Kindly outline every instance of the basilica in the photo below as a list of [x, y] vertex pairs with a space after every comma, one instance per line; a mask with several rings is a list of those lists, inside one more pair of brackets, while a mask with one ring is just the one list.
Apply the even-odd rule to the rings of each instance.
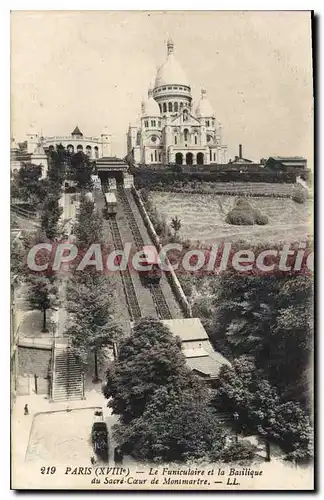
[[193, 104], [190, 83], [175, 56], [174, 51], [174, 43], [170, 39], [167, 43], [167, 58], [157, 72], [153, 88], [149, 88], [147, 99], [142, 103], [140, 125], [136, 126], [129, 125], [127, 136], [127, 150], [136, 164], [157, 166], [171, 164], [185, 164], [189, 165], [214, 163], [221, 164], [227, 163], [227, 146], [222, 144], [221, 129], [220, 123], [216, 121], [214, 111], [208, 99], [206, 90], [202, 88], [200, 100], [195, 108]]

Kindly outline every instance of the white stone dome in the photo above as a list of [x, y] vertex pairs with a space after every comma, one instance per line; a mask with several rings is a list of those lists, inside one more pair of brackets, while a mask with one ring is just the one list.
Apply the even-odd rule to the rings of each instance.
[[199, 117], [210, 117], [214, 116], [214, 111], [211, 104], [206, 96], [207, 93], [206, 90], [202, 90], [201, 93], [201, 97], [196, 108], [196, 116]]
[[182, 68], [176, 59], [173, 52], [174, 44], [170, 39], [167, 44], [168, 50], [168, 55], [166, 60], [160, 67], [157, 72], [155, 82], [155, 88], [165, 85], [179, 85], [190, 86], [188, 79]]
[[155, 100], [151, 94], [146, 101], [143, 102], [142, 107], [142, 115], [145, 116], [160, 116], [160, 109], [158, 104]]

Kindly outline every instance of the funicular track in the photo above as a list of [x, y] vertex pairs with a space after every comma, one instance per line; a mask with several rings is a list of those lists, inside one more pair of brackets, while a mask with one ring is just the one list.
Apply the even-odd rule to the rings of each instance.
[[[120, 272], [122, 282], [124, 290], [129, 313], [132, 320], [135, 320], [141, 318], [141, 311], [138, 300], [136, 294], [134, 285], [128, 267], [126, 269]], [[118, 225], [117, 221], [115, 216], [111, 215], [108, 220], [112, 236], [115, 249], [118, 250], [123, 251], [123, 244]]]
[[[132, 233], [137, 250], [143, 249], [144, 242], [135, 218], [124, 187], [118, 184], [117, 189], [118, 196], [121, 202], [130, 228]], [[158, 316], [162, 319], [173, 319], [168, 305], [163, 294], [160, 284], [153, 284], [148, 286], [149, 287], [153, 300]]]

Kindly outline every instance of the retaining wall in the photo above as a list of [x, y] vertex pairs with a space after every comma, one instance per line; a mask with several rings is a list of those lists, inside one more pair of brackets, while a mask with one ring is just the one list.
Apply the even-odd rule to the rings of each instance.
[[[165, 272], [166, 275], [172, 290], [186, 318], [187, 317], [192, 317], [191, 307], [185, 294], [184, 293], [179, 281], [173, 268], [167, 256], [165, 258], [165, 262], [169, 270]], [[148, 232], [154, 244], [158, 251], [162, 250], [162, 246], [160, 240], [150, 219], [143, 202], [140, 196], [135, 187], [133, 186], [131, 190], [134, 196], [135, 201], [138, 207]]]

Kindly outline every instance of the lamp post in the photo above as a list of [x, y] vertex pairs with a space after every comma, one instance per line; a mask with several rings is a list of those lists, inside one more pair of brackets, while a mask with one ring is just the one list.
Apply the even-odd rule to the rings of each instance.
[[239, 414], [238, 412], [234, 412], [233, 414], [233, 418], [235, 426], [235, 439], [236, 445], [238, 442], [238, 428]]

